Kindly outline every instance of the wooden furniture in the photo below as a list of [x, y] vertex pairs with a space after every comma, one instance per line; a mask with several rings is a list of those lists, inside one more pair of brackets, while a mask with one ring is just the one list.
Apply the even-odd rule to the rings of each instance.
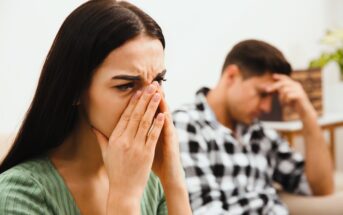
[[[302, 134], [302, 123], [299, 119], [294, 121], [273, 121], [275, 122], [267, 121], [262, 121], [262, 124], [267, 127], [270, 128], [277, 130], [282, 136], [288, 140], [290, 145], [293, 146], [294, 144], [294, 137]], [[328, 131], [330, 136], [329, 141], [330, 152], [335, 163], [336, 159], [335, 158], [335, 129], [338, 127], [343, 126], [343, 112], [341, 113], [335, 113], [325, 114], [318, 118], [318, 122], [322, 129]]]

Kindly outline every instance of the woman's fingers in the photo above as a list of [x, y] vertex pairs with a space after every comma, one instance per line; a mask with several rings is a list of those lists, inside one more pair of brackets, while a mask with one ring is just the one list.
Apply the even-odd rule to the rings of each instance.
[[164, 118], [165, 117], [164, 129], [164, 133], [166, 136], [173, 135], [174, 133], [174, 127], [172, 118], [171, 114], [169, 110], [169, 108], [166, 101], [164, 97], [163, 97], [160, 103], [160, 111], [164, 113], [165, 114]]
[[161, 100], [161, 96], [160, 93], [155, 93], [151, 100], [150, 101], [146, 111], [141, 121], [140, 122], [138, 130], [136, 136], [137, 139], [141, 139], [145, 140], [149, 130], [151, 128], [154, 117], [158, 108], [159, 104]]
[[147, 139], [146, 144], [148, 147], [152, 147], [152, 149], [155, 149], [157, 143], [163, 127], [165, 119], [165, 115], [163, 113], [159, 113], [156, 118], [155, 118], [152, 126], [147, 135]]
[[142, 93], [142, 91], [137, 91], [134, 96], [133, 95], [127, 107], [122, 114], [119, 121], [116, 126], [112, 134], [113, 134], [113, 138], [117, 138], [118, 137], [123, 133], [126, 128], [128, 124], [132, 113], [137, 104], [138, 101]]
[[135, 137], [138, 130], [138, 128], [143, 117], [146, 111], [148, 105], [151, 99], [155, 93], [156, 91], [156, 87], [154, 84], [150, 84], [144, 91], [140, 98], [131, 115], [126, 129], [124, 130], [128, 133], [125, 133], [130, 137]]

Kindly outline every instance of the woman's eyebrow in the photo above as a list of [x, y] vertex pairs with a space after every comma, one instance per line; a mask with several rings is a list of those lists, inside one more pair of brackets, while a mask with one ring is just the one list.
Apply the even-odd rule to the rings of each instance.
[[[118, 76], [113, 76], [112, 79], [113, 80], [121, 79], [122, 80], [136, 81], [140, 81], [141, 80], [141, 76], [137, 75], [138, 76], [126, 75], [116, 75]], [[166, 70], [163, 70], [161, 73], [157, 74], [155, 78], [154, 79], [154, 80], [160, 77], [164, 77], [166, 73]]]
[[116, 75], [118, 76], [114, 76], [112, 77], [113, 81], [115, 79], [127, 80], [132, 81], [137, 81], [141, 80], [141, 78], [138, 74], [138, 76], [122, 75]]
[[167, 71], [165, 68], [163, 71], [156, 75], [157, 76], [153, 79], [156, 80], [158, 78], [164, 77]]

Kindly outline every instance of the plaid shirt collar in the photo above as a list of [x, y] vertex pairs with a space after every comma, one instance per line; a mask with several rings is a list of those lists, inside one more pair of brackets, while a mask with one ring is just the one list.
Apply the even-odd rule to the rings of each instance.
[[202, 87], [196, 92], [196, 96], [195, 101], [196, 107], [199, 112], [200, 117], [204, 120], [205, 123], [211, 127], [216, 130], [220, 130], [233, 136], [238, 139], [241, 139], [243, 135], [249, 134], [246, 138], [250, 138], [252, 132], [260, 132], [264, 129], [261, 123], [258, 119], [255, 119], [252, 124], [248, 125], [241, 124], [237, 124], [236, 128], [236, 132], [234, 132], [229, 128], [226, 127], [219, 122], [215, 114], [208, 103], [206, 96], [211, 89], [207, 87]]
[[201, 118], [205, 121], [205, 123], [212, 127], [214, 129], [220, 129], [230, 133], [231, 134], [233, 133], [232, 130], [222, 125], [218, 120], [215, 114], [209, 105], [206, 97], [208, 93], [211, 90], [207, 87], [201, 87], [196, 93], [196, 97], [195, 101], [197, 110], [199, 110], [199, 114]]

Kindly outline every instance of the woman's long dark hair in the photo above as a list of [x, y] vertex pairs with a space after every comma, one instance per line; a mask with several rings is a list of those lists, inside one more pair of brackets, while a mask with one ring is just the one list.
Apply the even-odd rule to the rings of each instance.
[[151, 17], [138, 8], [127, 2], [117, 2], [113, 0], [93, 0], [83, 4], [71, 13], [63, 23], [54, 41], [45, 61], [34, 97], [25, 118], [17, 135], [10, 151], [0, 166], [0, 173], [26, 160], [45, 154], [50, 150], [62, 144], [66, 137], [71, 133], [77, 120], [78, 110], [73, 104], [89, 86], [93, 72], [98, 67], [111, 51], [122, 45], [127, 41], [141, 34], [144, 34], [160, 40], [164, 48], [165, 43], [161, 28]]

